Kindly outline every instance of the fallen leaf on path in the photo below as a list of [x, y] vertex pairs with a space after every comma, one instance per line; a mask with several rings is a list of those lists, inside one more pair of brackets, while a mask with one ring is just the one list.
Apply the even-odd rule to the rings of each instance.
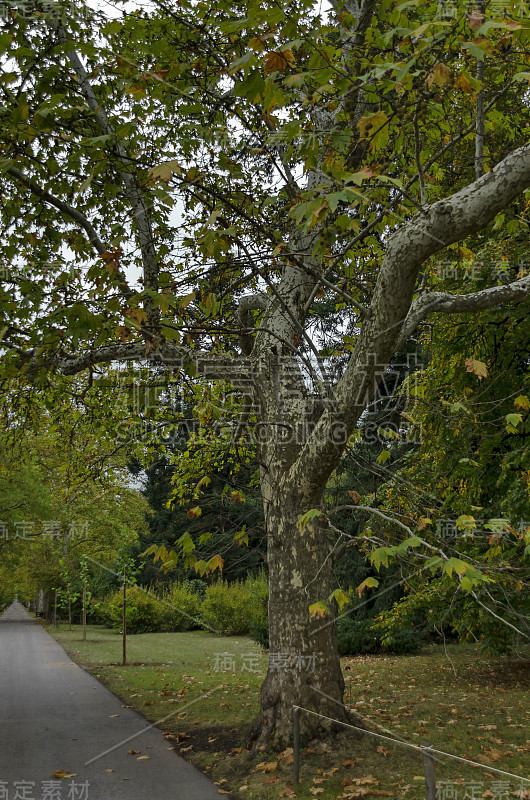
[[119, 717], [119, 714], [112, 714], [114, 715], [109, 715], [109, 718], [115, 718]]
[[128, 751], [128, 754], [133, 754], [135, 755], [140, 754], [141, 751], [139, 751], [131, 749], [131, 750]]
[[146, 760], [150, 759], [150, 756], [148, 755], [138, 756], [137, 760]]
[[112, 773], [115, 771], [112, 769], [106, 769], [105, 772], [108, 773]]
[[59, 769], [54, 772], [51, 776], [53, 778], [57, 778], [61, 779], [72, 778], [76, 776], [76, 773], [70, 773], [63, 769]]

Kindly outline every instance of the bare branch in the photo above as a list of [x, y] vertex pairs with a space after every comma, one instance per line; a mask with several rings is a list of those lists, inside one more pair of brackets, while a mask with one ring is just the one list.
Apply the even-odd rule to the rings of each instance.
[[454, 295], [442, 292], [433, 292], [421, 295], [413, 303], [402, 329], [396, 348], [397, 350], [429, 314], [435, 312], [456, 313], [477, 311], [508, 302], [520, 303], [530, 296], [530, 274], [517, 280], [501, 286], [490, 287], [479, 291], [463, 295]]
[[[476, 132], [475, 139], [475, 170], [476, 178], [480, 178], [484, 173], [484, 152], [485, 130], [485, 95], [484, 88], [481, 88], [476, 99], [475, 128]], [[482, 85], [485, 74], [485, 57], [483, 54], [482, 61], [479, 57], [477, 64], [476, 78]], [[485, 15], [485, 0], [477, 0], [477, 8], [484, 21]]]
[[427, 200], [424, 175], [420, 155], [421, 151], [420, 144], [420, 138], [418, 120], [418, 112], [416, 107], [414, 118], [415, 153], [415, 161], [418, 174], [420, 191], [420, 198], [421, 206], [427, 205]]
[[56, 208], [76, 222], [84, 229], [87, 234], [89, 240], [99, 255], [101, 256], [107, 252], [107, 248], [104, 246], [94, 228], [84, 215], [75, 208], [50, 194], [49, 192], [43, 189], [32, 179], [28, 177], [21, 171], [18, 168], [12, 167], [6, 171], [24, 185], [34, 194], [38, 197]]
[[249, 378], [253, 364], [247, 359], [232, 358], [220, 354], [194, 350], [163, 341], [159, 344], [146, 346], [144, 342], [124, 343], [117, 343], [86, 351], [77, 356], [57, 355], [41, 359], [33, 358], [28, 370], [29, 377], [33, 377], [40, 369], [55, 368], [65, 375], [73, 375], [100, 364], [119, 363], [130, 361], [143, 361], [162, 364], [169, 369], [178, 370], [190, 365], [194, 368], [195, 372], [209, 379], [226, 381], [238, 388], [248, 389]]
[[[131, 205], [139, 235], [139, 240], [144, 272], [144, 288], [158, 291], [158, 275], [156, 251], [149, 210], [137, 180], [127, 169], [122, 167], [120, 174], [124, 184], [128, 200]], [[79, 84], [88, 106], [94, 114], [97, 123], [105, 135], [111, 135], [115, 137], [114, 150], [126, 168], [128, 162], [127, 153], [115, 135], [115, 131], [97, 98], [90, 82], [87, 71], [77, 53], [72, 50], [67, 50], [66, 54], [77, 77]], [[148, 323], [157, 328], [161, 312], [153, 306], [151, 298], [147, 295], [144, 301]], [[58, 23], [52, 23], [60, 42], [64, 44], [69, 41], [68, 37], [64, 29]]]

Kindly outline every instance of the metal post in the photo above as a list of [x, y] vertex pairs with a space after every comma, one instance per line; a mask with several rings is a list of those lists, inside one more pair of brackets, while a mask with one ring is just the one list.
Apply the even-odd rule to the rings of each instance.
[[293, 782], [296, 786], [299, 782], [300, 768], [300, 710], [296, 705], [293, 709]]
[[122, 610], [122, 666], [125, 666], [127, 662], [127, 650], [126, 652], [127, 644], [126, 621], [126, 572], [124, 568], [123, 575], [123, 587]]
[[423, 744], [422, 747], [424, 766], [424, 770], [426, 789], [426, 800], [436, 800], [436, 789], [435, 768], [433, 754], [431, 749], [432, 745]]
[[83, 633], [82, 640], [86, 642], [86, 583], [83, 584], [82, 608], [82, 619]]

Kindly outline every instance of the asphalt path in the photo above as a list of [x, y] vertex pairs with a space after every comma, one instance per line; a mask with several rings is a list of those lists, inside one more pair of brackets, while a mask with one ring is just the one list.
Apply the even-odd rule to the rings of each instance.
[[[220, 800], [221, 795], [208, 778], [174, 752], [158, 727], [153, 727], [132, 709], [122, 708], [122, 701], [71, 660], [61, 646], [17, 602], [0, 615], [0, 799], [6, 800], [129, 800]], [[74, 777], [63, 778], [51, 777], [59, 769]], [[129, 750], [141, 751], [130, 755]]]

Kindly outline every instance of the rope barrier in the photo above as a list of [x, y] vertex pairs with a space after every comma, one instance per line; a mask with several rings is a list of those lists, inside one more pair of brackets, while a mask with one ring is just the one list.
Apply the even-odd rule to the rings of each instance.
[[526, 778], [486, 765], [449, 753], [436, 749], [429, 745], [428, 748], [402, 741], [398, 739], [373, 732], [369, 730], [347, 723], [337, 720], [300, 706], [295, 705], [292, 709], [301, 711], [358, 731], [364, 734], [368, 734], [377, 738], [392, 742], [396, 744], [411, 748], [418, 752], [423, 754], [427, 748], [431, 753], [433, 753], [465, 763], [466, 765], [475, 767], [526, 782], [530, 784], [530, 778]]

